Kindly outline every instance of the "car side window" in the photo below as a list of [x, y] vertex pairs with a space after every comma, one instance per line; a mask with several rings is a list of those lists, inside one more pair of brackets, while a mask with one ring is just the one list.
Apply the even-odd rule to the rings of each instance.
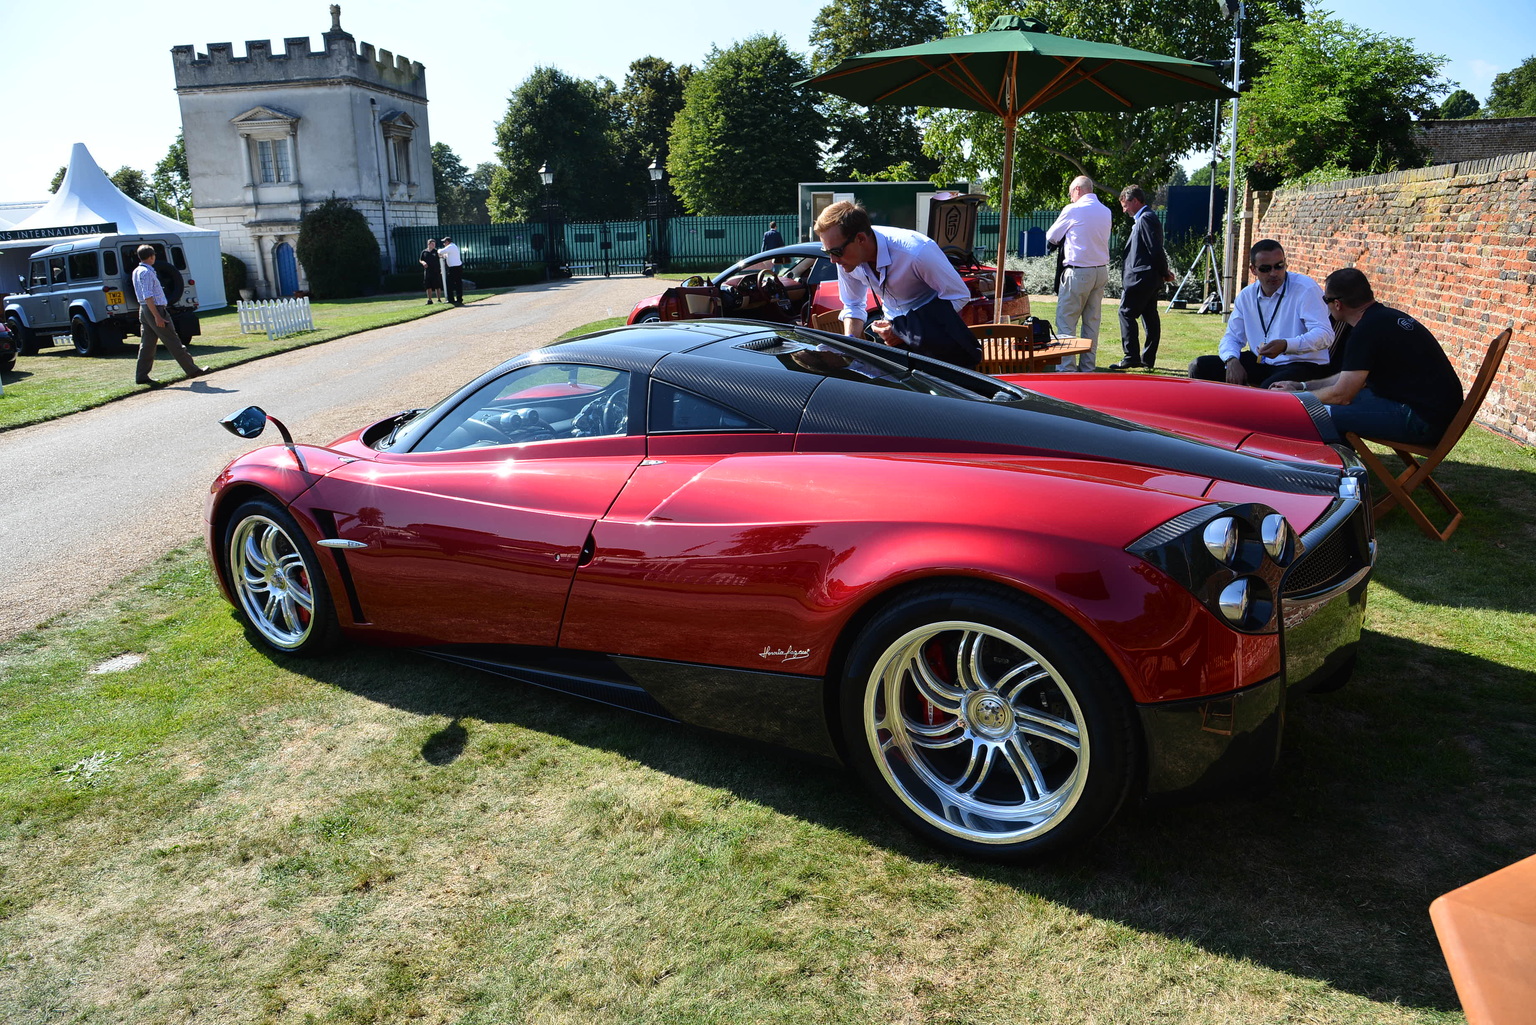
[[665, 383], [653, 381], [651, 385], [649, 407], [649, 431], [656, 433], [713, 433], [725, 431], [766, 431], [770, 429], [731, 409], [706, 398]]
[[107, 250], [102, 253], [104, 272], [106, 275], [113, 276], [118, 274], [118, 266], [116, 253], [110, 250]]
[[69, 275], [72, 281], [90, 280], [99, 277], [97, 253], [93, 251], [86, 251], [70, 255], [68, 259]]
[[36, 288], [43, 288], [49, 285], [49, 280], [46, 261], [39, 260], [30, 262], [29, 287]]
[[447, 413], [413, 448], [413, 452], [438, 452], [574, 438], [628, 434], [628, 403], [630, 384], [628, 372], [577, 364], [539, 364], [515, 370], [486, 384]]
[[49, 260], [49, 276], [53, 284], [64, 284], [66, 281], [65, 260], [61, 257], [51, 257]]

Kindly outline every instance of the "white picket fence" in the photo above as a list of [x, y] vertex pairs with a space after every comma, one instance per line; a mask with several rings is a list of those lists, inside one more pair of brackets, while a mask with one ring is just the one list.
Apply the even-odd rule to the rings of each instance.
[[236, 305], [240, 321], [241, 333], [265, 333], [270, 340], [314, 329], [309, 298], [305, 297], [269, 300], [237, 301]]

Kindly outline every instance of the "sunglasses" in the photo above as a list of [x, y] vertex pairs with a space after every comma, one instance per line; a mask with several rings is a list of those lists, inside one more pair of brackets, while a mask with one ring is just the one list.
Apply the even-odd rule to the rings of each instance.
[[1256, 265], [1255, 270], [1261, 274], [1266, 274], [1274, 270], [1285, 270], [1287, 266], [1286, 261], [1282, 260], [1272, 264], [1262, 264]]
[[845, 241], [843, 245], [831, 248], [823, 248], [823, 254], [829, 258], [833, 259], [837, 259], [841, 257], [847, 247], [856, 241], [861, 232], [855, 234], [852, 238]]
[[1339, 301], [1339, 297], [1332, 297], [1325, 295], [1322, 297], [1325, 305], [1329, 305], [1335, 302]]

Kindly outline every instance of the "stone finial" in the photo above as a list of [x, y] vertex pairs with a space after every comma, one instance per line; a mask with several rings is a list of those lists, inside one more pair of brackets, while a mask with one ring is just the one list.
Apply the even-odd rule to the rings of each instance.
[[340, 16], [341, 8], [339, 4], [331, 4], [329, 10], [332, 21], [331, 32], [339, 32], [343, 31], [340, 23]]

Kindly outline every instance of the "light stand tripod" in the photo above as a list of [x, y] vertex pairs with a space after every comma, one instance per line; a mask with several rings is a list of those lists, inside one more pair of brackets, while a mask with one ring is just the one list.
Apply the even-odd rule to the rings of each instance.
[[[1187, 308], [1188, 301], [1179, 297], [1199, 270], [1203, 270], [1200, 293], [1206, 296], [1196, 313], [1221, 313], [1226, 307], [1224, 284], [1214, 246], [1216, 240], [1215, 220], [1217, 157], [1221, 129], [1220, 100], [1214, 104], [1212, 158], [1210, 168], [1210, 191], [1208, 205], [1208, 229], [1201, 247], [1169, 302], [1168, 310], [1181, 310]], [[1215, 291], [1209, 291], [1214, 280]]]

